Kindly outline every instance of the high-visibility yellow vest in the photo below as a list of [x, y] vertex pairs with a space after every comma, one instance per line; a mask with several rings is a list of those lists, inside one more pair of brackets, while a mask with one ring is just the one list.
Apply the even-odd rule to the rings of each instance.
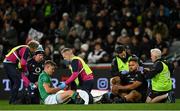
[[129, 62], [128, 64], [129, 61], [132, 57], [131, 56], [127, 59], [129, 60], [125, 63], [118, 57], [116, 57], [117, 61], [118, 68], [119, 72], [124, 70], [129, 71], [129, 65], [128, 67]]
[[170, 76], [170, 72], [167, 65], [166, 64], [162, 62], [163, 66], [163, 70], [153, 78], [151, 79], [152, 85], [152, 90], [157, 91], [168, 91], [172, 89], [172, 81]]
[[[79, 59], [82, 65], [82, 69], [78, 72], [79, 74], [84, 70], [85, 71], [87, 75], [92, 74], [92, 71], [89, 66], [85, 63], [83, 59], [77, 56], [73, 56], [75, 57], [72, 57], [72, 60], [78, 59], [78, 61]], [[79, 85], [79, 79], [77, 77], [75, 80], [76, 85]], [[72, 74], [72, 71], [73, 73], [72, 68], [70, 65], [69, 67], [71, 71]]]
[[[16, 50], [22, 47], [28, 47], [28, 45], [20, 45], [15, 47], [4, 57], [7, 57], [11, 55], [13, 53], [18, 60], [19, 61], [18, 64], [18, 68], [21, 69], [22, 68], [21, 65], [20, 61], [21, 63], [21, 61], [17, 54], [16, 55]], [[17, 51], [17, 53], [18, 53], [18, 52]]]

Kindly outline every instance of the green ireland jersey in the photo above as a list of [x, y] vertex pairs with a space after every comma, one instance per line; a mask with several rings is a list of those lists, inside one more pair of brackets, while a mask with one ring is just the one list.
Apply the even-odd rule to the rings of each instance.
[[40, 75], [38, 79], [38, 89], [41, 97], [43, 101], [47, 98], [46, 97], [50, 95], [50, 94], [46, 92], [44, 87], [43, 86], [44, 83], [47, 83], [51, 85], [51, 79], [49, 75], [45, 72], [43, 71]]

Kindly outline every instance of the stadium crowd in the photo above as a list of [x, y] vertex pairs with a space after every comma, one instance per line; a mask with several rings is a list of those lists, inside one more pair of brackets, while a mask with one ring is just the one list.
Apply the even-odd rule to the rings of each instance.
[[64, 47], [68, 47], [73, 48], [75, 54], [78, 55], [84, 59], [89, 63], [110, 63], [114, 55], [114, 48], [121, 44], [126, 45], [129, 50], [128, 52], [136, 55], [144, 61], [148, 60], [150, 57], [149, 49], [156, 48], [161, 49], [163, 56], [167, 56], [169, 53], [169, 48], [173, 42], [179, 40], [180, 35], [179, 32], [180, 27], [179, 4], [179, 0], [118, 0], [120, 1], [112, 0], [90, 0], [86, 1], [82, 0], [13, 0], [0, 0], [0, 57], [1, 61], [10, 49], [15, 46], [22, 44], [25, 44], [25, 42], [28, 37], [28, 31], [32, 28], [44, 34], [40, 41], [45, 50], [45, 60], [51, 59], [55, 61], [59, 66], [63, 64], [62, 58], [59, 58], [60, 50]]
[[[127, 102], [146, 102], [150, 103], [159, 102], [162, 100], [167, 98], [173, 91], [171, 77], [172, 72], [169, 63], [163, 58], [167, 58], [172, 53], [170, 49], [173, 43], [179, 41], [180, 33], [179, 35], [180, 23], [179, 1], [173, 0], [121, 0], [117, 1], [109, 0], [90, 0], [86, 1], [80, 0], [12, 0], [0, 0], [0, 60], [3, 61], [9, 79], [11, 79], [12, 87], [16, 94], [12, 92], [12, 96], [10, 100], [10, 104], [14, 103], [17, 97], [18, 90], [20, 86], [20, 79], [28, 75], [28, 87], [35, 88], [37, 92], [40, 91], [40, 95], [44, 101], [48, 100], [47, 104], [62, 103], [63, 97], [57, 102], [57, 92], [62, 89], [66, 88], [71, 82], [76, 82], [76, 86], [80, 86], [82, 90], [86, 91], [89, 98], [92, 97], [90, 93], [93, 85], [94, 76], [88, 64], [108, 63], [112, 62], [111, 67], [112, 82], [116, 79], [112, 86], [111, 91], [103, 96], [103, 101], [110, 98], [105, 97], [111, 93], [113, 96], [113, 101], [118, 103]], [[53, 88], [51, 84], [49, 75], [52, 75], [55, 71], [56, 65], [61, 68], [68, 64], [72, 74], [68, 80], [60, 82], [57, 88]], [[151, 59], [153, 63], [152, 69], [143, 69], [140, 64]], [[37, 67], [39, 65], [38, 76], [32, 81], [29, 73], [37, 72]], [[39, 38], [39, 35], [35, 35], [38, 41], [33, 40], [32, 29], [37, 32], [42, 34], [43, 36]], [[70, 91], [69, 94], [64, 96], [66, 101], [66, 97], [77, 97], [75, 92]], [[147, 91], [147, 79], [152, 81], [150, 91]], [[180, 59], [176, 58], [171, 61], [177, 66], [179, 65]], [[41, 65], [42, 59], [50, 61], [49, 63], [45, 62], [45, 68], [43, 72], [43, 62]], [[8, 69], [13, 69], [14, 72], [18, 73], [22, 72], [21, 78], [20, 75], [13, 73]], [[30, 53], [35, 53], [29, 62], [28, 59]], [[16, 67], [19, 62], [21, 67]], [[29, 65], [26, 69], [26, 62]], [[55, 94], [49, 98], [50, 94]], [[49, 100], [54, 101], [49, 103]], [[110, 103], [106, 101], [103, 103]], [[27, 81], [23, 79], [25, 83]], [[146, 101], [146, 95], [148, 98]], [[77, 78], [79, 82], [77, 83]]]

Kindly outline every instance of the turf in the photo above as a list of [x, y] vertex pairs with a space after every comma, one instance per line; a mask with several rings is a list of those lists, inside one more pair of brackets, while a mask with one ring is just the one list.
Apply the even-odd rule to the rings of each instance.
[[98, 104], [84, 105], [65, 104], [53, 105], [10, 105], [9, 106], [8, 101], [4, 100], [0, 100], [0, 110], [180, 110], [180, 99], [179, 99], [175, 102], [177, 103], [161, 103], [151, 104], [141, 103], [143, 104], [138, 103], [130, 104], [131, 103], [121, 104]]

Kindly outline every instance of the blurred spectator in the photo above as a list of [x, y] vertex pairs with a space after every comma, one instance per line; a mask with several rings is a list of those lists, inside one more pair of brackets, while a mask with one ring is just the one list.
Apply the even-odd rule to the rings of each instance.
[[148, 35], [150, 39], [152, 39], [153, 33], [152, 32], [152, 28], [153, 26], [152, 21], [145, 21], [144, 32]]
[[180, 21], [179, 21], [174, 24], [173, 25], [171, 29], [170, 30], [172, 38], [172, 39], [176, 40], [180, 40]]
[[141, 52], [140, 51], [140, 44], [139, 46], [140, 43], [137, 37], [138, 36], [133, 36], [131, 39], [131, 44], [129, 46], [131, 52], [131, 56], [133, 54], [139, 57]]
[[167, 56], [168, 54], [168, 45], [164, 40], [163, 42], [162, 37], [160, 33], [156, 33], [158, 34], [155, 34], [155, 41], [156, 39], [154, 47], [160, 49], [162, 52], [162, 56]]
[[76, 39], [79, 39], [79, 37], [74, 27], [72, 28], [71, 29], [68, 34], [67, 41], [66, 42], [67, 46], [72, 47], [73, 47], [74, 44]]
[[70, 18], [68, 13], [66, 12], [65, 11], [62, 15], [62, 21], [64, 22], [66, 27], [68, 27], [68, 29], [70, 29], [72, 25], [72, 22]]
[[80, 37], [83, 31], [84, 27], [82, 25], [82, 19], [81, 21], [82, 18], [80, 14], [77, 14], [75, 18], [75, 20], [74, 25], [70, 28], [75, 28], [75, 30], [78, 36]]
[[50, 41], [51, 44], [54, 44], [55, 42], [55, 32], [56, 26], [56, 22], [52, 20], [49, 25], [49, 29], [47, 31], [47, 37]]
[[[128, 35], [127, 31], [124, 27], [121, 31], [121, 35], [117, 37], [116, 43], [117, 41], [117, 43], [122, 45], [126, 45], [130, 44], [131, 41], [129, 36]], [[115, 47], [116, 47], [116, 46], [115, 45]]]
[[163, 40], [168, 40], [169, 38], [169, 30], [167, 26], [164, 22], [161, 21], [163, 20], [159, 20], [160, 21], [156, 22], [158, 23], [153, 26], [153, 35], [154, 37], [156, 33], [160, 33], [162, 37]]
[[45, 49], [44, 52], [44, 60], [52, 60], [52, 52], [50, 48], [50, 47], [47, 46], [43, 49]]
[[115, 19], [111, 19], [113, 20], [110, 20], [109, 31], [107, 32], [113, 36], [116, 36], [120, 34], [120, 25], [118, 25], [117, 21]]
[[62, 65], [61, 62], [62, 58], [59, 57], [61, 57], [60, 54], [60, 50], [64, 48], [65, 46], [65, 41], [61, 36], [60, 38], [59, 36], [58, 41], [54, 46], [53, 56], [53, 60], [56, 64], [58, 66]]
[[7, 54], [8, 51], [12, 48], [16, 46], [18, 42], [17, 38], [17, 34], [16, 29], [12, 26], [10, 21], [5, 21], [4, 23], [4, 27], [1, 33], [0, 34], [1, 38], [2, 37], [4, 48], [3, 49], [3, 53], [4, 55]]
[[81, 46], [80, 53], [77, 55], [80, 57], [85, 61], [87, 61], [88, 52], [89, 48], [89, 45], [87, 44], [82, 44]]
[[165, 6], [162, 4], [160, 4], [158, 9], [157, 10], [156, 16], [164, 20], [163, 22], [167, 22], [169, 18], [170, 13], [169, 8]]
[[101, 63], [99, 61], [101, 60], [104, 54], [106, 54], [106, 53], [102, 48], [100, 43], [95, 43], [94, 48], [94, 50], [89, 53], [88, 56], [88, 63], [95, 63], [93, 64], [97, 63]]
[[108, 32], [106, 27], [104, 21], [100, 20], [97, 22], [97, 24], [94, 30], [94, 37], [95, 39], [99, 37], [101, 38], [105, 38], [107, 34], [107, 32]]
[[63, 37], [64, 39], [67, 38], [68, 33], [69, 31], [67, 26], [66, 26], [64, 21], [60, 21], [57, 29], [55, 29], [56, 38], [57, 37]]
[[150, 51], [153, 47], [152, 41], [151, 40], [147, 33], [144, 33], [143, 37], [142, 38], [142, 42], [140, 44], [140, 56], [138, 56], [142, 59], [141, 60], [145, 61], [149, 59], [150, 57], [150, 52], [149, 54]]
[[104, 48], [107, 53], [109, 56], [109, 58], [112, 58], [113, 57], [113, 53], [111, 52], [114, 52], [115, 47], [114, 43], [115, 45], [115, 40], [113, 35], [109, 34], [108, 34], [104, 42], [103, 41]]
[[101, 63], [110, 63], [112, 59], [109, 55], [110, 54], [105, 53], [102, 57], [102, 59], [98, 62]]
[[81, 38], [82, 42], [90, 41], [94, 39], [93, 25], [91, 20], [86, 20], [85, 23], [85, 27], [83, 32], [82, 33]]
[[127, 33], [128, 36], [132, 36], [134, 31], [135, 23], [134, 19], [131, 17], [125, 17], [125, 22], [124, 20], [125, 23], [123, 27], [126, 29]]
[[75, 38], [77, 39], [74, 41], [73, 49], [74, 47], [75, 51], [74, 53], [76, 54], [80, 51], [81, 43], [80, 39], [79, 38]]

